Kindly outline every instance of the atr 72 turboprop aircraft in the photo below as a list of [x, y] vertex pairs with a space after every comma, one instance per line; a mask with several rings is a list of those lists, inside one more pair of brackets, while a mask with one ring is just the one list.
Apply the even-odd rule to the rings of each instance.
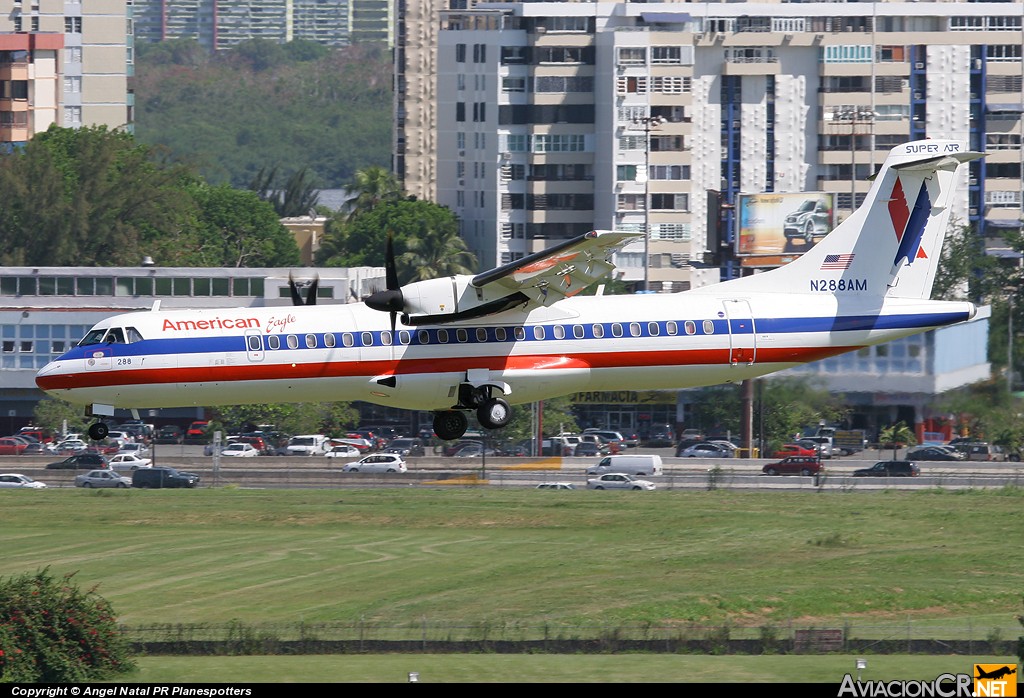
[[[442, 439], [459, 438], [467, 428], [466, 412], [474, 410], [484, 428], [502, 428], [510, 418], [510, 406], [583, 390], [672, 389], [739, 381], [973, 318], [974, 304], [929, 300], [961, 165], [982, 156], [951, 140], [927, 140], [903, 144], [890, 152], [862, 206], [812, 249], [782, 268], [680, 293], [581, 297], [575, 294], [611, 270], [610, 254], [637, 235], [617, 232], [593, 232], [476, 276], [458, 276], [399, 285], [390, 243], [387, 256], [387, 288], [354, 305], [133, 312], [97, 323], [77, 345], [38, 372], [37, 385], [52, 396], [87, 405], [91, 415], [112, 415], [114, 408], [149, 408], [277, 402], [360, 400], [403, 408], [435, 411], [434, 432]], [[93, 438], [105, 437], [106, 425], [97, 421], [88, 431]]]

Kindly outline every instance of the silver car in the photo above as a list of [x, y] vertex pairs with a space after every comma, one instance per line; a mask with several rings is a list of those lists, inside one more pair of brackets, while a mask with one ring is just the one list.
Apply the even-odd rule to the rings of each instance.
[[29, 477], [21, 474], [11, 473], [0, 474], [0, 488], [21, 489], [42, 489], [48, 486], [44, 483], [36, 481]]
[[652, 482], [645, 480], [637, 479], [629, 475], [622, 473], [607, 473], [597, 478], [587, 479], [587, 488], [596, 490], [613, 489], [646, 490], [652, 490], [656, 489], [656, 485]]
[[401, 457], [395, 454], [376, 454], [367, 456], [357, 461], [345, 465], [342, 470], [345, 472], [372, 472], [403, 473], [407, 472], [407, 465]]
[[76, 476], [74, 483], [76, 487], [91, 488], [130, 488], [132, 484], [132, 479], [120, 475], [116, 472], [108, 470], [93, 470], [84, 474]]

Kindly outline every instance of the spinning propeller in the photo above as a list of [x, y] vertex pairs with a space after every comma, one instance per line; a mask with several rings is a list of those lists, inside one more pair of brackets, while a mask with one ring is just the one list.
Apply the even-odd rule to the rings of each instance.
[[391, 328], [393, 333], [396, 326], [397, 314], [405, 310], [405, 299], [398, 281], [397, 270], [395, 261], [392, 235], [389, 233], [387, 238], [385, 267], [386, 273], [386, 290], [376, 291], [364, 300], [366, 305], [372, 309], [390, 313]]
[[308, 305], [316, 305], [319, 280], [318, 276], [313, 279], [308, 285], [307, 295], [304, 301], [298, 289], [298, 285], [295, 281], [291, 273], [289, 273], [289, 289], [293, 305], [297, 306]]

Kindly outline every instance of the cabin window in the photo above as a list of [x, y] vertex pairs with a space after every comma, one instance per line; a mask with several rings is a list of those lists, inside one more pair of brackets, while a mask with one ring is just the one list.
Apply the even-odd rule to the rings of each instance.
[[573, 325], [573, 336], [577, 339], [583, 339], [585, 335], [585, 331], [582, 325]]
[[713, 334], [715, 330], [714, 326], [714, 322], [711, 320], [705, 320], [702, 324], [704, 334]]
[[298, 339], [296, 335], [287, 335], [286, 342], [287, 340], [287, 345], [289, 349], [298, 349]]
[[648, 325], [648, 331], [650, 336], [658, 336], [660, 333], [660, 328], [657, 322], [650, 322]]
[[380, 340], [382, 345], [386, 346], [390, 346], [393, 342], [393, 334], [389, 331], [382, 331], [380, 335]]
[[468, 334], [467, 330], [463, 328], [456, 329], [457, 342], [464, 343], [468, 341]]
[[344, 347], [352, 347], [354, 344], [354, 338], [352, 334], [347, 332], [342, 334], [342, 340]]
[[443, 344], [448, 343], [449, 339], [449, 332], [445, 329], [439, 329], [437, 332], [438, 342]]
[[594, 325], [593, 329], [594, 331], [594, 336], [600, 339], [604, 336], [604, 325]]
[[544, 326], [535, 326], [533, 329], [533, 335], [536, 340], [541, 340], [545, 339], [546, 334]]
[[267, 342], [269, 349], [276, 350], [280, 349], [280, 337], [277, 335], [268, 335]]
[[417, 333], [417, 340], [419, 344], [424, 345], [429, 344], [430, 337], [428, 331], [424, 330], [418, 330]]
[[668, 321], [666, 324], [666, 333], [671, 336], [677, 335], [678, 331], [677, 323], [674, 321]]
[[371, 332], [363, 332], [361, 335], [361, 342], [363, 346], [373, 346], [373, 336]]
[[687, 335], [694, 335], [696, 332], [696, 326], [695, 322], [691, 321], [684, 321], [684, 330]]
[[623, 333], [623, 329], [621, 323], [613, 323], [611, 326], [611, 330], [613, 337], [622, 337]]
[[525, 340], [526, 336], [525, 329], [524, 327], [514, 327], [514, 336], [516, 340]]
[[495, 339], [500, 342], [503, 342], [507, 340], [507, 330], [503, 327], [495, 328]]
[[409, 345], [411, 342], [411, 333], [405, 330], [399, 331], [399, 340], [402, 345]]
[[565, 331], [564, 326], [560, 325], [555, 325], [553, 328], [553, 335], [555, 339], [565, 339]]
[[629, 326], [630, 336], [637, 337], [641, 335], [641, 328], [639, 323], [632, 322]]
[[336, 336], [332, 333], [325, 333], [324, 338], [324, 343], [326, 348], [332, 348], [336, 346]]
[[250, 351], [262, 351], [262, 343], [260, 335], [247, 335], [247, 341], [248, 347]]
[[476, 336], [477, 342], [487, 342], [487, 330], [484, 328], [477, 328], [476, 332]]
[[316, 335], [312, 334], [306, 334], [305, 337], [305, 343], [307, 348], [317, 348], [317, 340]]

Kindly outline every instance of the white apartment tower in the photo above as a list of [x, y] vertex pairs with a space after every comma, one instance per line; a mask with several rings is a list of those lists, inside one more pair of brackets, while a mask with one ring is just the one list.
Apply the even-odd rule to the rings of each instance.
[[929, 137], [958, 138], [991, 155], [971, 168], [969, 186], [955, 206], [954, 217], [976, 225], [990, 247], [999, 247], [999, 232], [1020, 227], [1022, 158], [1021, 135], [1024, 4], [940, 2], [804, 3], [457, 3], [442, 8], [427, 2], [399, 4], [395, 167], [408, 192], [451, 207], [461, 218], [464, 237], [485, 267], [511, 260], [590, 229], [647, 230], [649, 238], [616, 259], [626, 277], [656, 291], [678, 290], [749, 272], [770, 262], [734, 253], [736, 196], [747, 193], [821, 191], [832, 193], [841, 219], [861, 200], [887, 151], [900, 142]]

